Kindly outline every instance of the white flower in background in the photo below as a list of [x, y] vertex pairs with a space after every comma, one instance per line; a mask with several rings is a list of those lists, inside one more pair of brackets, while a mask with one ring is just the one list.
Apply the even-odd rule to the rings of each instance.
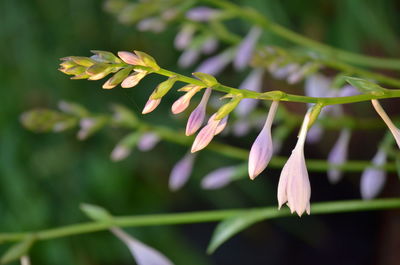
[[330, 166], [327, 173], [328, 175], [328, 180], [333, 184], [338, 182], [342, 177], [342, 171], [334, 167], [334, 166], [343, 164], [347, 162], [348, 154], [348, 150], [351, 134], [350, 130], [346, 128], [341, 130], [340, 134], [336, 142], [333, 147], [328, 156], [328, 162]]
[[21, 264], [22, 265], [31, 265], [31, 264], [30, 260], [28, 256], [22, 256], [20, 260]]
[[394, 124], [383, 109], [378, 101], [379, 100], [373, 99], [371, 102], [376, 111], [380, 116], [386, 124], [393, 135], [399, 148], [400, 148], [400, 131]]
[[245, 37], [238, 47], [237, 54], [234, 60], [233, 64], [236, 70], [243, 70], [248, 64], [253, 54], [253, 51], [257, 42], [261, 35], [262, 31], [262, 29], [258, 27], [252, 27], [249, 32]]
[[268, 115], [263, 128], [257, 137], [251, 148], [249, 156], [248, 166], [248, 170], [249, 176], [252, 180], [262, 172], [267, 166], [272, 156], [273, 152], [272, 140], [271, 133], [271, 128], [276, 112], [277, 108], [279, 104], [279, 101], [273, 101], [269, 110]]
[[232, 178], [237, 170], [237, 166], [228, 166], [230, 167], [225, 167], [219, 168], [209, 173], [202, 179], [201, 183], [201, 187], [204, 189], [212, 190], [213, 189], [218, 189], [223, 187], [229, 184], [232, 180]]
[[171, 172], [169, 178], [169, 189], [172, 191], [176, 191], [183, 187], [185, 185], [189, 178], [192, 173], [193, 166], [195, 158], [195, 154], [188, 153], [180, 160], [176, 163]]
[[364, 170], [361, 176], [360, 183], [360, 187], [361, 195], [363, 199], [373, 199], [379, 194], [383, 187], [386, 181], [386, 171], [382, 169], [377, 167], [383, 166], [386, 162], [387, 156], [386, 152], [381, 148], [380, 148], [372, 160], [372, 167], [369, 167]]
[[310, 202], [311, 190], [304, 154], [304, 144], [310, 119], [311, 109], [310, 109], [305, 116], [299, 134], [297, 143], [290, 156], [283, 168], [279, 180], [277, 198], [278, 196], [279, 210], [286, 201], [292, 213], [295, 212], [300, 216], [305, 212], [310, 215]]
[[[252, 70], [248, 76], [246, 78], [241, 84], [238, 89], [246, 89], [251, 91], [260, 92], [261, 92], [262, 86], [262, 80], [264, 72], [264, 70], [259, 68], [255, 68], [257, 69]], [[238, 105], [234, 111], [240, 117], [247, 117], [252, 111], [256, 106], [258, 102], [256, 99], [246, 98], [244, 98]]]
[[138, 265], [174, 265], [168, 258], [158, 251], [144, 244], [131, 236], [119, 228], [115, 227], [110, 229], [111, 232], [123, 242], [126, 244], [135, 260]]

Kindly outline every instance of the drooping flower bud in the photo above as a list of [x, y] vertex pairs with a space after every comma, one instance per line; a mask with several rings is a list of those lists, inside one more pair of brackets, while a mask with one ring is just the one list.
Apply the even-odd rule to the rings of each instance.
[[273, 152], [272, 140], [271, 133], [271, 128], [276, 112], [277, 108], [279, 104], [279, 101], [273, 101], [270, 108], [265, 124], [263, 128], [253, 144], [251, 148], [249, 156], [248, 169], [249, 176], [252, 180], [262, 172], [267, 166], [272, 156]]
[[300, 216], [305, 212], [310, 215], [310, 203], [311, 189], [304, 157], [304, 145], [310, 118], [311, 110], [310, 108], [305, 117], [301, 127], [297, 143], [290, 156], [283, 168], [280, 177], [278, 187], [278, 196], [279, 210], [285, 202], [287, 203], [292, 213], [295, 212]]
[[182, 67], [183, 68], [187, 68], [191, 66], [196, 63], [200, 56], [200, 52], [199, 49], [188, 47], [180, 56], [178, 59], [178, 66]]
[[123, 242], [129, 249], [137, 264], [140, 265], [174, 265], [168, 258], [158, 251], [144, 244], [131, 236], [125, 232], [121, 228], [114, 227], [109, 230]]
[[261, 28], [257, 27], [253, 27], [246, 36], [240, 44], [233, 64], [236, 70], [243, 70], [248, 64], [250, 60], [253, 53], [254, 48], [262, 32]]
[[400, 131], [394, 124], [383, 109], [380, 104], [378, 100], [374, 99], [370, 101], [373, 103], [372, 104], [376, 111], [380, 116], [386, 124], [393, 135], [398, 146], [400, 149]]
[[186, 135], [188, 136], [194, 134], [202, 125], [203, 124], [206, 113], [206, 106], [210, 96], [211, 92], [211, 88], [207, 88], [204, 93], [200, 103], [199, 104], [192, 112], [189, 117], [186, 128]]
[[134, 70], [136, 71], [130, 75], [123, 80], [121, 84], [121, 87], [126, 88], [130, 88], [135, 86], [149, 73], [146, 71], [138, 70]]
[[185, 185], [189, 178], [192, 173], [193, 166], [195, 159], [195, 155], [190, 153], [188, 153], [180, 160], [176, 163], [171, 172], [169, 178], [169, 189], [172, 191], [176, 191], [183, 187]]
[[31, 265], [30, 259], [29, 256], [25, 256], [27, 255], [23, 256], [20, 258], [21, 265]]
[[383, 187], [386, 181], [386, 171], [378, 167], [382, 166], [386, 163], [387, 155], [384, 149], [380, 148], [372, 160], [372, 167], [369, 167], [364, 170], [361, 176], [360, 183], [360, 187], [361, 195], [363, 199], [373, 199], [379, 194]]
[[84, 140], [99, 130], [105, 125], [107, 120], [105, 117], [100, 116], [98, 117], [92, 117], [82, 118], [80, 121], [80, 129], [78, 132], [77, 136], [79, 140]]
[[217, 131], [217, 129], [221, 120], [218, 120], [214, 119], [215, 115], [211, 116], [206, 126], [202, 128], [196, 137], [192, 145], [191, 152], [193, 153], [198, 151], [206, 147], [211, 141], [215, 135]]
[[174, 114], [178, 114], [182, 112], [189, 106], [191, 98], [203, 87], [197, 86], [192, 86], [189, 91], [174, 102], [171, 108], [172, 113]]
[[132, 70], [132, 68], [128, 67], [119, 71], [115, 74], [102, 85], [103, 89], [111, 89], [113, 88], [122, 82], [129, 74]]
[[144, 109], [142, 110], [142, 114], [147, 114], [151, 112], [160, 104], [161, 100], [162, 99], [152, 99], [150, 98], [146, 103]]
[[328, 156], [328, 163], [334, 168], [330, 167], [328, 170], [328, 179], [332, 184], [336, 183], [340, 180], [342, 176], [342, 172], [338, 169], [333, 166], [335, 166], [340, 165], [346, 163], [348, 155], [348, 150], [351, 133], [349, 129], [346, 128], [341, 130], [339, 137], [334, 146], [330, 152]]
[[142, 62], [136, 54], [130, 52], [124, 51], [120, 51], [119, 50], [118, 55], [125, 63], [132, 65], [139, 65], [144, 66], [144, 62]]

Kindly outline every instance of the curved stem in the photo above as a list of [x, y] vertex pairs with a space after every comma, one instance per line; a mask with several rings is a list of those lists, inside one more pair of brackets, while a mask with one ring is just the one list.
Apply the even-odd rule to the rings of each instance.
[[223, 0], [200, 0], [222, 8], [229, 11], [237, 16], [247, 20], [285, 39], [302, 46], [307, 47], [328, 57], [345, 62], [367, 67], [390, 69], [400, 70], [400, 60], [396, 59], [374, 57], [350, 52], [336, 48], [330, 46], [303, 36], [269, 20], [255, 10], [250, 8], [244, 8], [233, 3]]
[[[0, 242], [9, 242], [22, 240], [29, 235], [35, 235], [36, 240], [47, 240], [88, 233], [106, 230], [114, 226], [123, 227], [130, 227], [168, 225], [186, 224], [195, 223], [213, 222], [220, 221], [233, 216], [244, 215], [249, 211], [258, 211], [267, 219], [290, 216], [290, 213], [288, 209], [279, 210], [274, 206], [272, 207], [242, 209], [220, 210], [162, 214], [114, 217], [111, 222], [93, 222], [81, 223], [50, 229], [20, 233], [6, 233], [0, 234]], [[388, 209], [400, 208], [400, 198], [392, 198], [390, 199], [379, 199], [366, 201], [360, 200], [337, 201], [331, 202], [317, 203], [311, 204], [312, 214], [322, 214], [361, 211], [379, 210]]]

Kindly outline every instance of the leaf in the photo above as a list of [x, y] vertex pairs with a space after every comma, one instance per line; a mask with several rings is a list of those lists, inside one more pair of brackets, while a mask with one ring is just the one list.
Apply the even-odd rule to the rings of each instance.
[[9, 263], [18, 259], [27, 253], [32, 246], [35, 240], [35, 238], [33, 235], [29, 235], [22, 241], [10, 247], [3, 255], [0, 260], [0, 264], [5, 264]]
[[102, 207], [95, 205], [83, 203], [83, 204], [80, 205], [81, 212], [82, 211], [91, 219], [95, 221], [104, 222], [108, 222], [112, 219], [112, 215], [105, 209]]
[[385, 95], [386, 91], [386, 89], [373, 82], [364, 79], [352, 77], [345, 77], [345, 80], [351, 85], [355, 87], [361, 92], [366, 94], [370, 94], [378, 96]]
[[279, 213], [277, 209], [258, 209], [256, 210], [248, 210], [244, 211], [238, 215], [228, 218], [218, 224], [213, 234], [210, 242], [207, 249], [207, 253], [209, 254], [213, 253], [216, 249], [233, 236], [254, 224], [261, 221], [274, 216]]

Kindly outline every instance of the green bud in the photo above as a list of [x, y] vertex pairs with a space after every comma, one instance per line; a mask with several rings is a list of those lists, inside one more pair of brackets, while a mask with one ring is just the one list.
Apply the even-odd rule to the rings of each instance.
[[347, 76], [345, 75], [347, 74], [340, 74], [336, 75], [334, 79], [332, 81], [331, 87], [334, 89], [338, 89], [343, 87], [345, 85]]
[[93, 59], [87, 57], [73, 56], [72, 56], [64, 58], [70, 60], [77, 64], [82, 66], [89, 67], [96, 63]]
[[103, 62], [116, 63], [118, 64], [123, 62], [120, 59], [112, 53], [107, 51], [93, 50], [90, 51], [94, 54], [95, 54], [94, 58], [91, 58], [97, 61]]
[[178, 79], [178, 77], [176, 76], [172, 76], [165, 81], [159, 84], [154, 91], [151, 96], [150, 99], [157, 99], [161, 98], [167, 94], [174, 84]]
[[112, 216], [107, 210], [102, 207], [95, 205], [82, 203], [80, 206], [81, 211], [88, 217], [93, 220], [99, 222], [109, 222], [112, 220]]
[[226, 103], [226, 104], [219, 108], [214, 119], [217, 120], [223, 119], [225, 117], [237, 107], [237, 106], [243, 98], [243, 96], [241, 95], [237, 95], [230, 100], [230, 102]]
[[27, 254], [30, 249], [35, 241], [35, 237], [32, 235], [28, 235], [24, 240], [10, 247], [2, 256], [0, 260], [0, 264], [6, 264], [14, 261]]
[[133, 69], [133, 67], [127, 67], [119, 71], [115, 74], [109, 79], [106, 82], [103, 86], [104, 89], [111, 89], [113, 88], [122, 82], [130, 73]]
[[385, 95], [386, 91], [386, 89], [373, 82], [364, 79], [351, 77], [345, 77], [346, 81], [351, 85], [355, 87], [361, 92], [366, 94], [370, 94], [374, 95], [379, 96]]
[[103, 78], [107, 75], [113, 71], [113, 67], [109, 64], [103, 63], [97, 63], [92, 66], [86, 69], [86, 74], [90, 75], [89, 80], [98, 80]]
[[65, 58], [60, 59], [65, 61], [61, 62], [63, 63], [60, 63], [61, 68], [66, 69], [76, 66], [78, 65], [72, 61], [68, 60], [64, 60]]
[[59, 68], [60, 71], [68, 75], [80, 75], [84, 73], [85, 73], [86, 69], [86, 67], [80, 66], [74, 66], [66, 69], [64, 68]]
[[160, 70], [160, 68], [153, 57], [143, 52], [139, 51], [134, 51], [135, 53], [144, 64], [145, 66], [149, 67], [153, 70], [156, 71]]
[[322, 109], [325, 105], [320, 103], [316, 103], [312, 108], [310, 115], [310, 120], [308, 126], [308, 128], [312, 128], [311, 127], [317, 119]]
[[205, 73], [197, 72], [196, 72], [192, 74], [192, 75], [201, 80], [207, 87], [211, 87], [219, 84], [215, 77], [214, 77], [211, 75]]

